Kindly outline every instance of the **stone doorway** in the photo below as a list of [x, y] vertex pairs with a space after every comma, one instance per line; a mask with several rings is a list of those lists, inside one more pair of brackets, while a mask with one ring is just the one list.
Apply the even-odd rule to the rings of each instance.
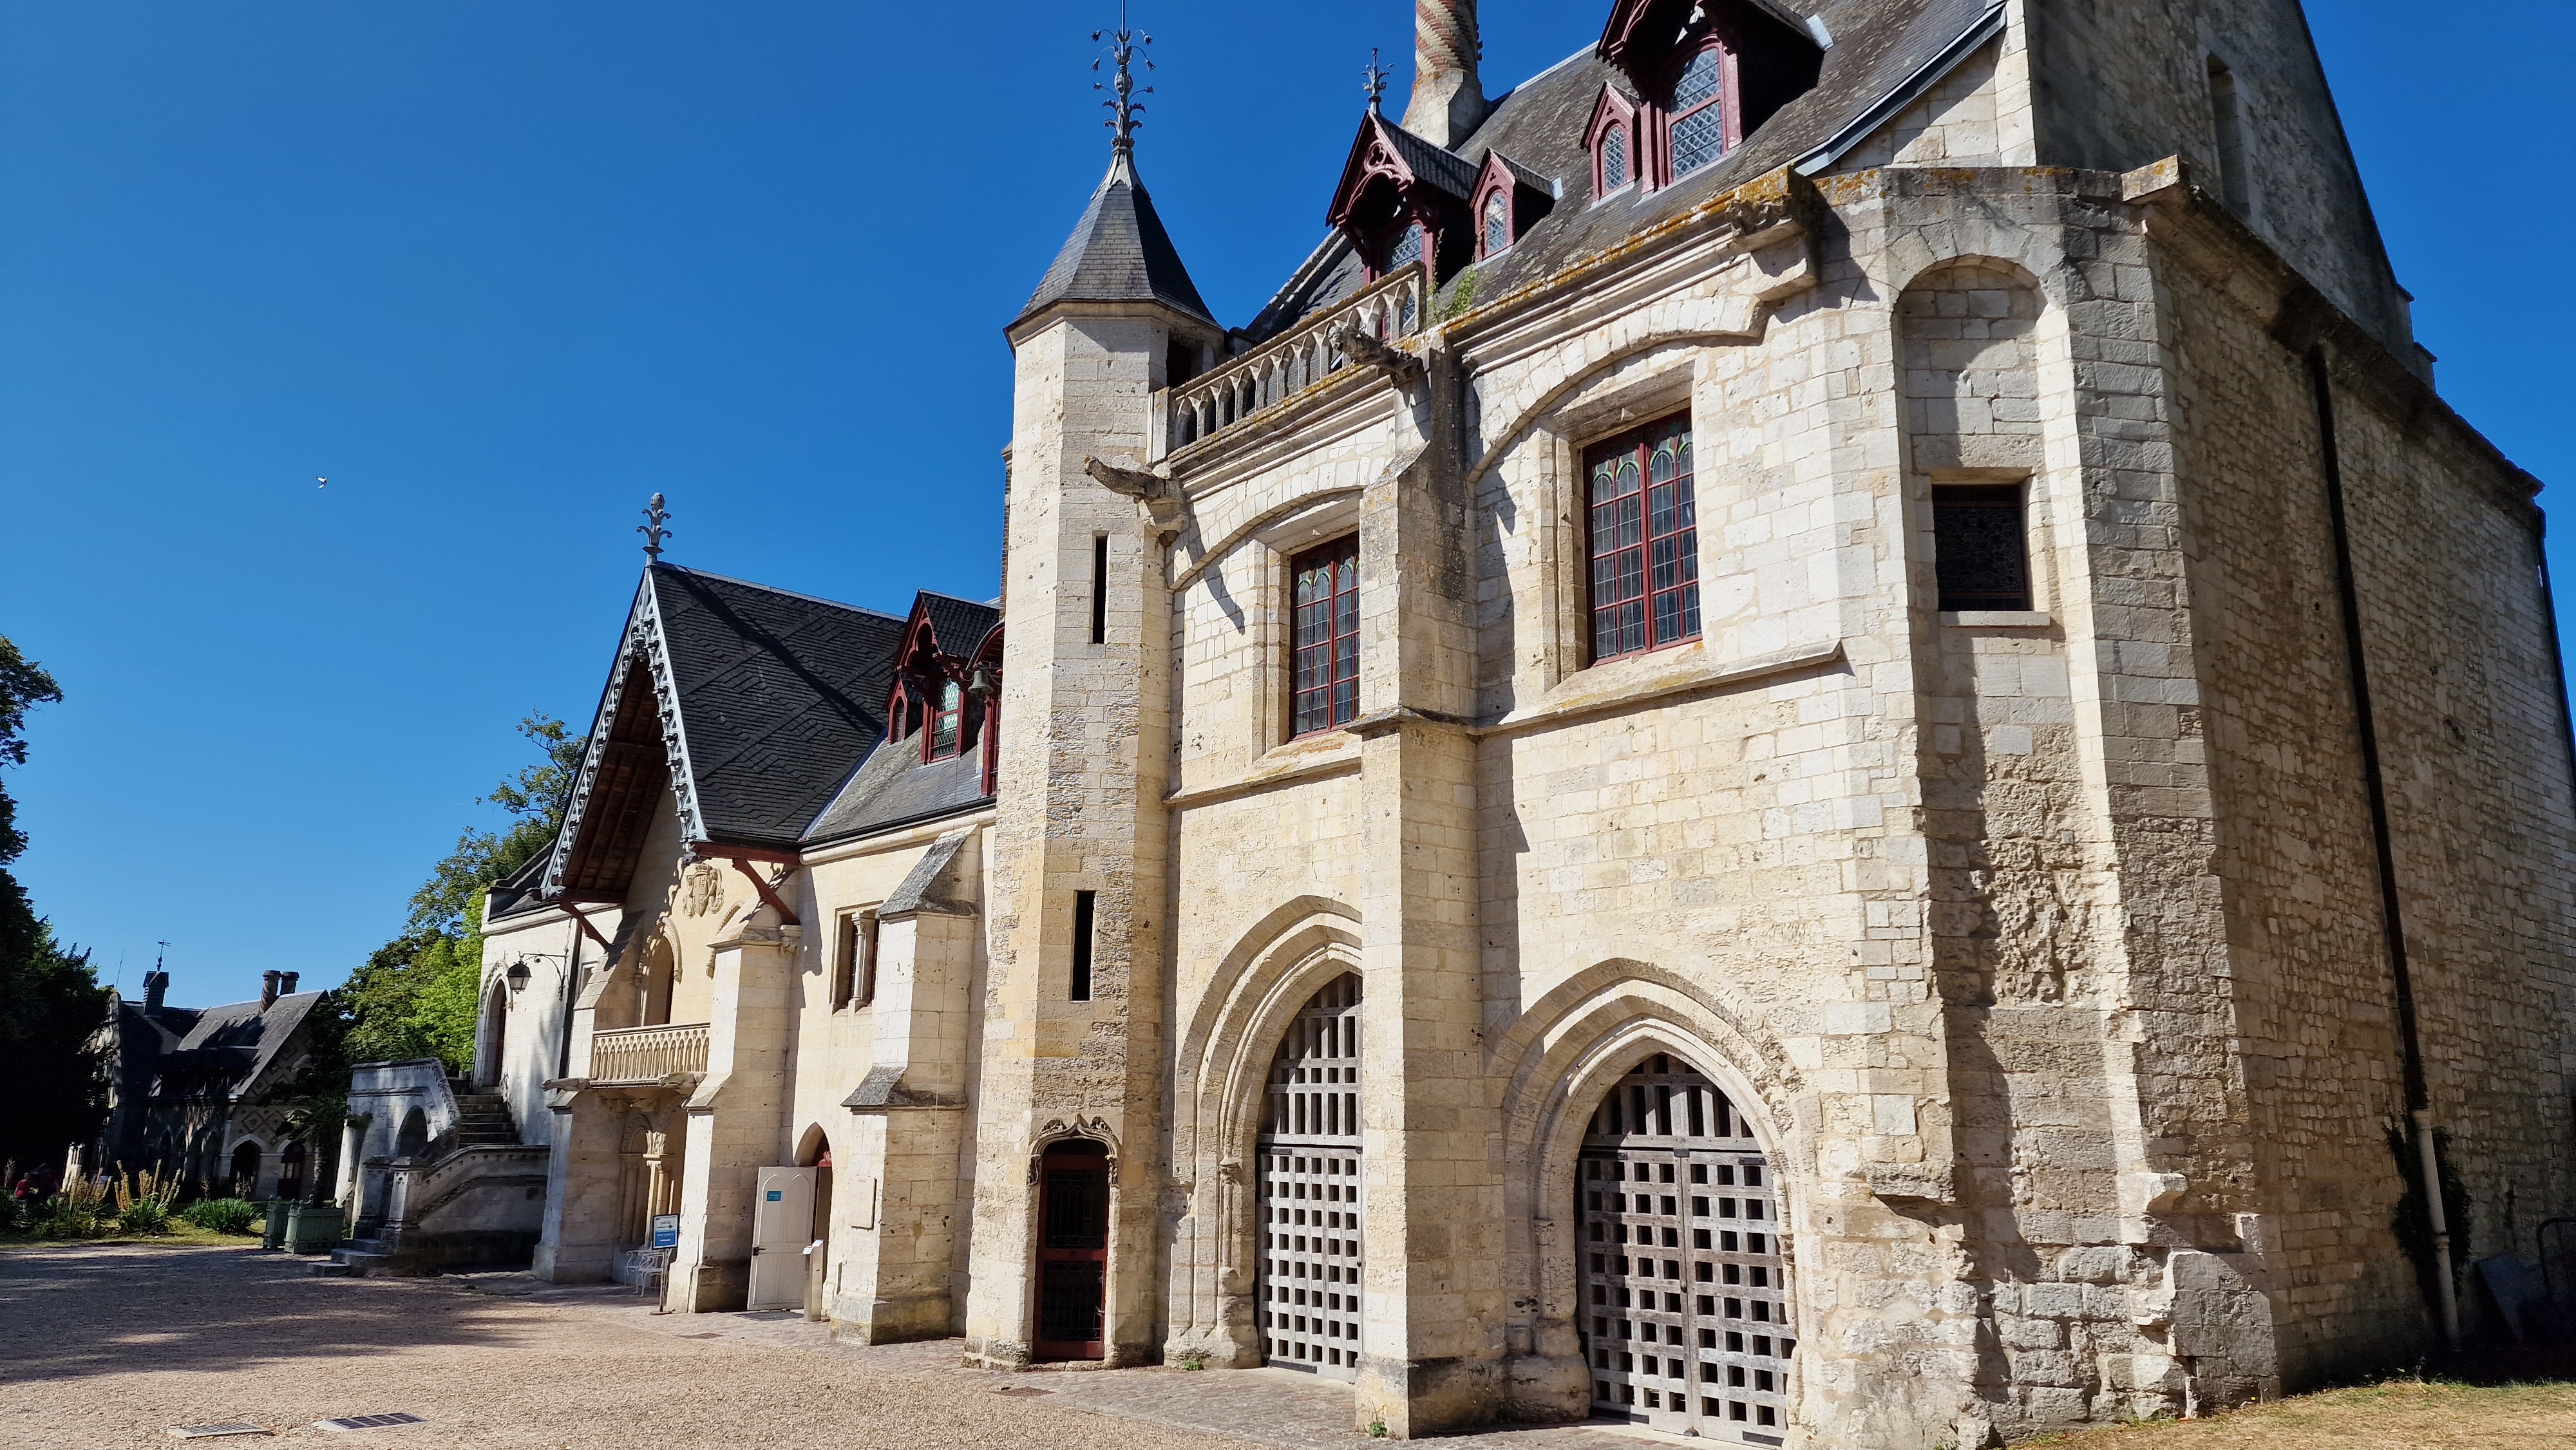
[[1576, 1212], [1583, 1340], [1591, 1370], [1593, 1414], [1678, 1433], [1760, 1445], [1783, 1444], [1788, 1416], [1788, 1378], [1795, 1341], [1779, 1193], [1771, 1164], [1750, 1124], [1720, 1089], [1677, 1057], [1659, 1053], [1643, 1060], [1610, 1089], [1590, 1120], [1577, 1165]]
[[1354, 1381], [1361, 1347], [1362, 1171], [1358, 1029], [1361, 977], [1348, 972], [1322, 988], [1300, 1011], [1283, 1038], [1268, 1080], [1265, 1129], [1257, 1145], [1262, 1250], [1259, 1291], [1264, 1363]]
[[1105, 1280], [1109, 1207], [1109, 1162], [1105, 1143], [1075, 1138], [1047, 1145], [1040, 1167], [1041, 1196], [1037, 1264], [1038, 1307], [1033, 1353], [1040, 1360], [1098, 1361], [1104, 1357]]

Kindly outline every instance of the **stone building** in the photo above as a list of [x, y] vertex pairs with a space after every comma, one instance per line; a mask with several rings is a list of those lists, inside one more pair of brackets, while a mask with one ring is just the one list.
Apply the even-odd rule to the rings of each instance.
[[[2479, 1307], [2432, 1258], [2521, 1251], [2541, 1218], [2571, 1211], [2570, 737], [2541, 556], [2536, 487], [2438, 399], [2294, 0], [1605, 1], [1600, 41], [1489, 100], [1472, 0], [1422, 0], [1410, 106], [1362, 115], [1319, 247], [1247, 325], [1217, 322], [1146, 196], [1126, 130], [1077, 230], [1008, 332], [1016, 379], [1002, 610], [926, 595], [902, 621], [656, 564], [628, 622], [557, 853], [493, 901], [484, 1066], [553, 1151], [542, 1269], [593, 1277], [675, 1212], [677, 1308], [803, 1303], [861, 1340], [956, 1335], [978, 1362], [1283, 1364], [1352, 1383], [1354, 1424], [1405, 1437], [1493, 1419], [1616, 1417], [1746, 1444], [1950, 1447], [2266, 1394], [2417, 1353]], [[2466, 1199], [2405, 1199], [2434, 1144]]]
[[317, 1196], [330, 1185], [332, 1144], [300, 1142], [287, 1130], [291, 1108], [275, 1099], [302, 1072], [311, 1050], [312, 1015], [325, 993], [297, 991], [298, 972], [265, 971], [261, 999], [209, 1008], [180, 1008], [166, 1002], [169, 974], [157, 968], [145, 974], [142, 1001], [128, 1001], [111, 991], [108, 1018], [97, 1035], [108, 1085], [108, 1116], [95, 1142], [74, 1148], [69, 1174], [158, 1172], [178, 1179], [191, 1194], [202, 1191], [252, 1198]]

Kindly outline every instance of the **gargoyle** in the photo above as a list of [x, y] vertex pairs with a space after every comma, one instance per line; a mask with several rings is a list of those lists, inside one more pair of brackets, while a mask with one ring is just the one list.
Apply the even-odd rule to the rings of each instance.
[[1413, 356], [1352, 325], [1344, 328], [1334, 337], [1333, 344], [1345, 357], [1358, 364], [1382, 369], [1400, 386], [1410, 385], [1424, 375], [1423, 363]]
[[1083, 465], [1086, 474], [1112, 491], [1137, 500], [1145, 505], [1150, 522], [1167, 539], [1178, 532], [1186, 504], [1177, 485], [1171, 480], [1155, 473], [1116, 466], [1088, 456]]

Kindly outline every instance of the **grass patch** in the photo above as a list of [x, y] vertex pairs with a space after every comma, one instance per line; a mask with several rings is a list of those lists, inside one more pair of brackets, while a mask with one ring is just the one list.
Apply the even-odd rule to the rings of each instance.
[[2158, 1421], [2059, 1435], [2032, 1443], [2068, 1450], [2359, 1450], [2521, 1450], [2543, 1445], [2576, 1445], [2576, 1382], [2517, 1383], [2474, 1385], [2451, 1380], [2402, 1378], [2299, 1396], [2192, 1421]]
[[111, 1232], [100, 1236], [76, 1238], [43, 1237], [12, 1233], [0, 1234], [0, 1250], [68, 1250], [104, 1245], [191, 1246], [236, 1248], [256, 1245], [261, 1240], [256, 1233], [232, 1234], [209, 1230], [181, 1219], [173, 1219], [163, 1233], [141, 1233]]

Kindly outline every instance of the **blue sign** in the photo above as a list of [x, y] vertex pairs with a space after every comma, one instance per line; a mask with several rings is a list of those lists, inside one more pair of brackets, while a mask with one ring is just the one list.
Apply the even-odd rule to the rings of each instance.
[[779, 1190], [770, 1190], [766, 1192], [766, 1201], [773, 1202], [780, 1202], [783, 1198], [783, 1191]]
[[677, 1249], [679, 1237], [679, 1215], [656, 1215], [652, 1221], [651, 1247], [658, 1249]]

